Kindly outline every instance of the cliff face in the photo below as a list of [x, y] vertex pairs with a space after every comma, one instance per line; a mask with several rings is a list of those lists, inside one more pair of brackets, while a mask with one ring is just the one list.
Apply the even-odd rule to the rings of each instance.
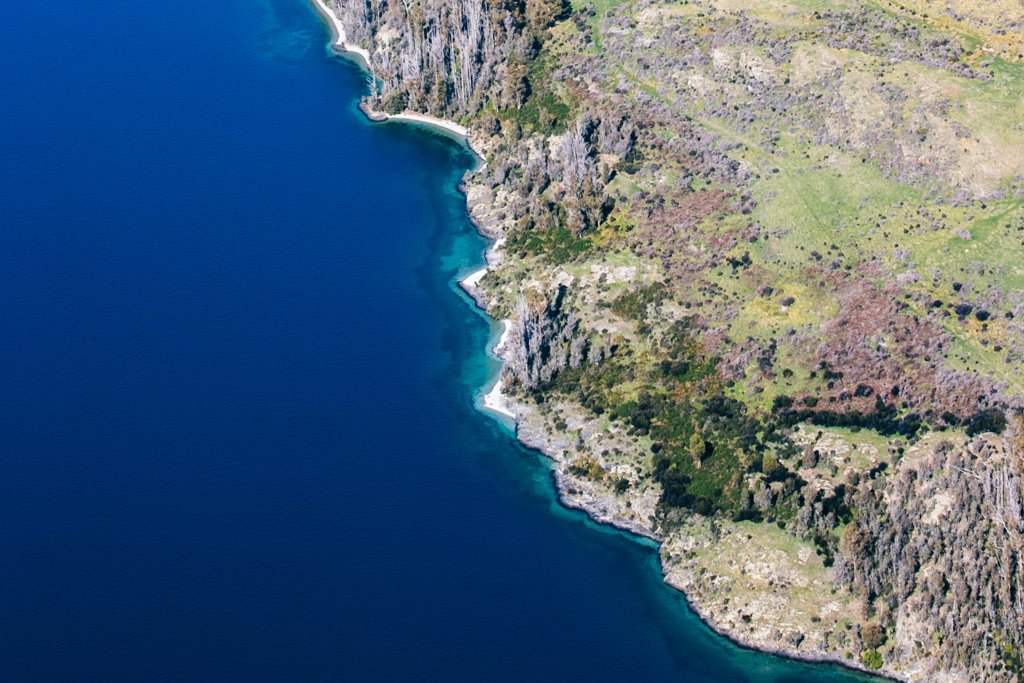
[[505, 356], [506, 366], [505, 371], [513, 386], [518, 386], [527, 392], [534, 392], [550, 385], [560, 372], [568, 368], [578, 369], [585, 361], [600, 362], [602, 350], [592, 354], [590, 341], [581, 328], [578, 313], [565, 301], [569, 287], [565, 284], [557, 284], [549, 296], [537, 288], [527, 289], [519, 298], [514, 314]]
[[[332, 0], [353, 41], [368, 49], [376, 82], [368, 104], [375, 110], [425, 112], [464, 123], [488, 163], [465, 180], [471, 215], [501, 246], [475, 294], [495, 317], [510, 319], [503, 380], [517, 405], [520, 438], [551, 455], [563, 500], [602, 520], [661, 540], [665, 575], [715, 628], [747, 645], [810, 659], [831, 659], [910, 680], [1015, 681], [1024, 671], [1020, 417], [1024, 394], [1024, 249], [1024, 133], [1018, 123], [1024, 116], [1024, 42], [975, 18], [970, 3], [916, 0], [911, 4], [761, 0], [625, 0], [573, 8], [548, 0]], [[998, 10], [1024, 22], [1024, 14], [1003, 2]]]
[[373, 72], [378, 82], [374, 105], [393, 114], [406, 109], [457, 119], [477, 112], [490, 102], [512, 104], [520, 96], [517, 92], [522, 77], [515, 68], [535, 53], [535, 35], [531, 30], [530, 13], [534, 3], [509, 3], [480, 0], [442, 0], [407, 2], [400, 0], [368, 0], [364, 2], [345, 2], [333, 0], [339, 16], [354, 40], [371, 51]]

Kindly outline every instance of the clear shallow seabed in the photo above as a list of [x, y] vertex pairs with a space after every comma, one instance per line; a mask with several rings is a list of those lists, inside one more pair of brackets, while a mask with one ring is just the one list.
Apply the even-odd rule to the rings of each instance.
[[365, 80], [357, 68], [327, 54], [325, 28], [303, 0], [145, 2], [57, 0], [49, 3], [3, 3], [0, 13], [0, 180], [0, 662], [2, 681], [524, 681], [853, 681], [861, 678], [833, 667], [799, 664], [736, 648], [704, 627], [660, 577], [653, 549], [559, 508], [543, 461], [473, 408], [473, 394], [497, 368], [482, 352], [493, 329], [457, 292], [454, 278], [480, 264], [484, 241], [474, 233], [454, 185], [471, 160], [455, 143], [411, 127], [367, 124], [353, 108]]

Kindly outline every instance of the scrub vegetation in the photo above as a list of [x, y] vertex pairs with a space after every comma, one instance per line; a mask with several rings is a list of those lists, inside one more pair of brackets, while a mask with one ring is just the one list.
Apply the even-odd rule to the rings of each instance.
[[494, 315], [511, 319], [505, 387], [521, 404], [524, 426], [559, 445], [565, 494], [600, 501], [606, 517], [660, 538], [667, 579], [685, 590], [708, 621], [745, 643], [808, 657], [826, 657], [916, 680], [1017, 680], [1021, 673], [1024, 600], [1021, 478], [1024, 472], [1024, 10], [1019, 3], [964, 0], [604, 0], [569, 4], [555, 0], [336, 1], [352, 36], [371, 51], [377, 85], [366, 106], [428, 113], [466, 123], [488, 164], [466, 179], [471, 212], [483, 229], [504, 240], [500, 264], [482, 280], [480, 298]]

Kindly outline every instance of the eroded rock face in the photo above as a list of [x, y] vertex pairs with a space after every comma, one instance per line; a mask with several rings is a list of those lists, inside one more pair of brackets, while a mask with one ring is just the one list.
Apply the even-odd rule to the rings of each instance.
[[533, 391], [553, 381], [557, 374], [566, 368], [578, 368], [588, 359], [590, 344], [588, 337], [581, 328], [578, 312], [567, 303], [569, 285], [565, 279], [546, 292], [539, 286], [526, 289], [520, 297], [516, 306], [506, 359], [506, 375], [527, 392]]
[[407, 3], [396, 0], [371, 0], [361, 2], [331, 1], [353, 41], [370, 52], [375, 79], [374, 108], [394, 113], [405, 109], [458, 118], [468, 112], [478, 111], [487, 101], [502, 101], [507, 66], [511, 56], [522, 49], [527, 37], [523, 30], [528, 24], [521, 12], [511, 11], [483, 0], [465, 0], [429, 3]]

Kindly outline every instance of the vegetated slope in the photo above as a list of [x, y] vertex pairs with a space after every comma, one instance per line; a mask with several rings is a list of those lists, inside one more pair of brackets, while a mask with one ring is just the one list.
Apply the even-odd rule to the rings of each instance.
[[393, 112], [409, 108], [466, 122], [489, 164], [466, 181], [471, 211], [483, 228], [504, 239], [499, 266], [482, 280], [480, 297], [494, 315], [513, 319], [504, 384], [518, 398], [521, 436], [555, 456], [563, 497], [596, 516], [662, 538], [665, 572], [715, 627], [748, 644], [807, 657], [829, 657], [911, 679], [1016, 680], [1022, 668], [1021, 410], [1024, 394], [1024, 64], [1020, 62], [1024, 12], [1017, 2], [753, 0], [588, 2], [397, 1], [337, 4], [353, 35], [371, 50], [377, 82], [370, 105]]

